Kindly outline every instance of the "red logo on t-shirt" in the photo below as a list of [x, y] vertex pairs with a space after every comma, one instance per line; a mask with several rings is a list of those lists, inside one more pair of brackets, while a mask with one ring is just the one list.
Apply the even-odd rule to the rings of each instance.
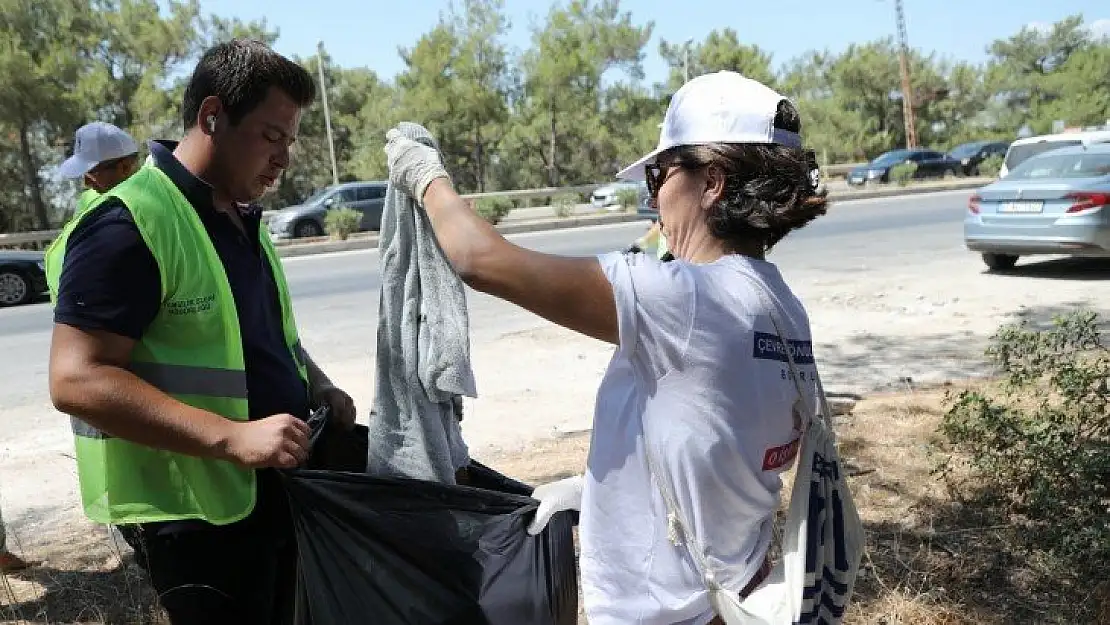
[[798, 452], [800, 445], [800, 437], [796, 437], [790, 442], [780, 446], [770, 448], [766, 450], [763, 462], [763, 470], [777, 470], [789, 466], [795, 458]]

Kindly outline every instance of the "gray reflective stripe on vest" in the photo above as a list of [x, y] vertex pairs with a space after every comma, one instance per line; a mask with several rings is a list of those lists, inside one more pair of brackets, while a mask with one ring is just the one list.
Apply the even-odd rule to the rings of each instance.
[[[168, 394], [184, 394], [247, 399], [247, 394], [245, 372], [223, 369], [182, 365], [173, 365], [139, 362], [134, 362], [128, 367], [136, 376]], [[104, 439], [113, 437], [77, 418], [71, 416], [71, 426], [74, 434], [85, 438]]]
[[162, 364], [143, 362], [132, 362], [129, 367], [132, 373], [167, 394], [182, 394], [241, 399], [247, 399], [246, 375], [244, 371], [195, 366]]
[[97, 439], [104, 439], [113, 438], [108, 434], [103, 432], [83, 421], [75, 417], [71, 417], [71, 425], [74, 435], [86, 438]]

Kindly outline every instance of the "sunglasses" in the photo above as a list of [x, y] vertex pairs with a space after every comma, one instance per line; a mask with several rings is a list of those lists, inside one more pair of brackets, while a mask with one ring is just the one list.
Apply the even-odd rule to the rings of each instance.
[[694, 164], [681, 161], [670, 161], [672, 162], [662, 163], [656, 162], [645, 165], [645, 180], [649, 194], [652, 199], [657, 199], [659, 191], [668, 178], [672, 171], [681, 168], [693, 168], [698, 166]]

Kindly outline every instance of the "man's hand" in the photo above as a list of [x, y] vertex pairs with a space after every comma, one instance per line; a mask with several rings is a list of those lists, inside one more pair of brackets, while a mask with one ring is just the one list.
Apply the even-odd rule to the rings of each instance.
[[395, 127], [386, 134], [387, 143], [385, 147], [390, 182], [423, 206], [425, 192], [434, 179], [450, 177], [443, 165], [438, 151], [432, 147], [405, 137]]
[[309, 426], [302, 420], [288, 414], [279, 414], [257, 420], [245, 422], [230, 422], [230, 430], [226, 440], [226, 455], [229, 460], [247, 468], [294, 468], [305, 462], [309, 455]]
[[330, 406], [333, 422], [340, 426], [345, 430], [350, 430], [354, 427], [357, 415], [356, 405], [350, 395], [335, 386], [327, 385], [316, 391], [313, 398], [317, 404], [326, 404]]
[[304, 354], [312, 400], [316, 406], [327, 404], [330, 408], [332, 420], [346, 430], [350, 430], [354, 427], [357, 414], [354, 402], [350, 395], [338, 388], [333, 383], [309, 354], [306, 350]]

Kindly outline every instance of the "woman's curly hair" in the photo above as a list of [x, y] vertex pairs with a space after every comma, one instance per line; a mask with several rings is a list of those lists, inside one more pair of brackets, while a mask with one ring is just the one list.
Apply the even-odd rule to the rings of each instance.
[[[717, 167], [726, 174], [725, 192], [719, 202], [709, 210], [708, 225], [713, 236], [737, 246], [762, 241], [766, 251], [770, 249], [790, 232], [803, 226], [827, 211], [827, 191], [818, 187], [818, 167], [812, 151], [775, 144], [738, 144], [717, 143], [677, 147], [669, 153], [674, 160], [686, 167]], [[787, 100], [782, 100], [778, 106], [773, 127], [799, 133], [801, 124], [797, 109]]]

